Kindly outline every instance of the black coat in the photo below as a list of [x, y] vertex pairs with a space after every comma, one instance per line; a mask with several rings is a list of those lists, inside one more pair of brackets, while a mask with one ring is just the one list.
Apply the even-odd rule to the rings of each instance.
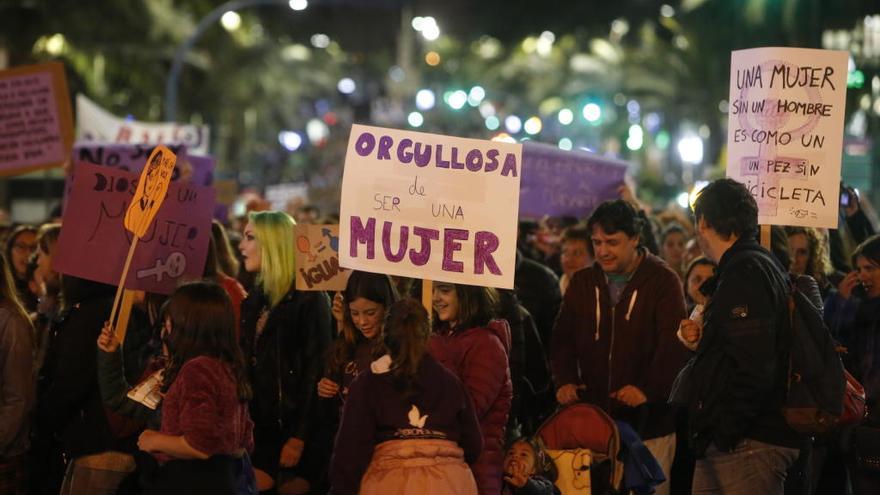
[[694, 356], [688, 366], [692, 367], [689, 398], [691, 441], [697, 454], [701, 455], [711, 442], [720, 450], [731, 451], [741, 439], [749, 438], [771, 444], [798, 448], [798, 436], [786, 424], [781, 411], [785, 396], [787, 366], [784, 347], [787, 340], [787, 319], [788, 277], [771, 255], [752, 240], [740, 239], [722, 256], [714, 278], [707, 281], [702, 289], [709, 297], [704, 316], [703, 336]]
[[317, 400], [317, 383], [323, 372], [325, 351], [331, 341], [331, 325], [330, 300], [324, 292], [309, 292], [292, 289], [270, 312], [261, 336], [255, 338], [255, 330], [262, 311], [268, 306], [268, 297], [257, 289], [242, 303], [241, 346], [248, 362], [254, 396], [251, 402], [251, 415], [257, 429], [279, 429], [283, 440], [293, 437], [306, 440], [313, 425]]

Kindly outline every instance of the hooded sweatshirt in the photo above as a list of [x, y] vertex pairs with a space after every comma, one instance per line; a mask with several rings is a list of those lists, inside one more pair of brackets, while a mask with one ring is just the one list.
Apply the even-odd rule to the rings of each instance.
[[[643, 259], [619, 295], [617, 303], [613, 304], [606, 275], [598, 263], [576, 273], [572, 279], [554, 328], [551, 346], [551, 365], [556, 388], [568, 384], [585, 385], [584, 399], [602, 408], [614, 418], [628, 422], [646, 439], [664, 436], [674, 431], [673, 414], [666, 403], [673, 380], [686, 360], [686, 350], [678, 341], [675, 335], [682, 319], [686, 318], [683, 288], [677, 275], [658, 257], [643, 250]], [[631, 408], [608, 396], [627, 385], [633, 385], [645, 394], [648, 403], [637, 408]]]

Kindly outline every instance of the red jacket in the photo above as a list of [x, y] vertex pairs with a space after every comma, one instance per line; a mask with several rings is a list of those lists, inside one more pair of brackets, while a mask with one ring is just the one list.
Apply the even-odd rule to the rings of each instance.
[[483, 452], [471, 466], [481, 495], [497, 495], [501, 493], [504, 436], [512, 399], [512, 386], [508, 361], [511, 343], [509, 326], [505, 320], [493, 320], [487, 326], [434, 334], [429, 343], [429, 353], [461, 379], [473, 402], [483, 436]]
[[[686, 316], [683, 288], [676, 274], [658, 257], [645, 252], [644, 258], [625, 287], [616, 306], [611, 305], [605, 274], [597, 263], [575, 274], [566, 293], [553, 333], [551, 344], [551, 363], [555, 387], [567, 384], [585, 384], [584, 396], [587, 401], [601, 407], [615, 419], [627, 421], [645, 438], [664, 436], [674, 431], [673, 417], [667, 401], [673, 380], [686, 361], [687, 353], [675, 336], [680, 323]], [[632, 409], [608, 396], [625, 385], [637, 386], [646, 396], [648, 403], [643, 407]]]

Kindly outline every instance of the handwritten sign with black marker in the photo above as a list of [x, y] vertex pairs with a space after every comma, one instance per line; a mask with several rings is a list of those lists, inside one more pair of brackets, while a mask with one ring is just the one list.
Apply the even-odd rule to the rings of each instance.
[[795, 48], [759, 48], [732, 52], [731, 62], [727, 176], [746, 184], [759, 205], [759, 223], [764, 224], [793, 225], [836, 228], [838, 222], [839, 188], [848, 60], [848, 52]]

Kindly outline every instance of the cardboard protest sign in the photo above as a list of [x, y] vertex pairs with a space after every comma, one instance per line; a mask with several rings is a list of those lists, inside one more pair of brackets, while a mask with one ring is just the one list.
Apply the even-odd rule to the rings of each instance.
[[[69, 201], [65, 210], [57, 254], [53, 258], [53, 269], [59, 272], [113, 285], [117, 284], [133, 235], [123, 226], [123, 218], [138, 186], [138, 175], [112, 168], [81, 163], [74, 165]], [[211, 230], [211, 220], [214, 204], [214, 192], [212, 188], [172, 182], [168, 189], [166, 199], [151, 225], [139, 242], [125, 284], [127, 289], [170, 294], [181, 280], [201, 279]]]
[[334, 224], [320, 225], [313, 225], [297, 224], [294, 229], [294, 234], [296, 246], [296, 289], [310, 291], [339, 291], [344, 290], [351, 271], [340, 266], [339, 261], [339, 226]]
[[0, 175], [13, 175], [39, 169], [61, 166], [67, 159], [73, 140], [73, 123], [63, 63], [55, 62], [18, 67], [0, 72]]
[[522, 150], [521, 145], [355, 125], [349, 140], [342, 185], [340, 232], [340, 262], [343, 267], [422, 279], [505, 288], [513, 288]]
[[173, 143], [186, 145], [191, 154], [203, 155], [208, 153], [209, 127], [204, 125], [192, 125], [173, 123], [149, 123], [120, 118], [107, 111], [83, 95], [78, 94], [76, 99], [77, 111], [77, 140], [106, 143], [145, 144]]
[[134, 196], [131, 201], [125, 215], [124, 222], [125, 228], [135, 234], [137, 238], [142, 238], [164, 201], [171, 179], [172, 172], [177, 160], [176, 155], [166, 147], [160, 145], [155, 148], [148, 159], [138, 181]]
[[520, 216], [525, 217], [539, 218], [545, 215], [583, 217], [589, 215], [602, 201], [619, 198], [617, 188], [622, 184], [627, 168], [625, 163], [584, 151], [564, 151], [555, 146], [538, 143], [528, 142], [523, 144], [523, 159], [519, 209]]
[[731, 64], [727, 176], [746, 184], [759, 205], [759, 223], [764, 224], [791, 225], [834, 228], [838, 225], [839, 188], [848, 59], [848, 52], [795, 48], [760, 48], [732, 52]]
[[[83, 162], [113, 167], [140, 174], [147, 158], [156, 145], [79, 142], [74, 144], [71, 157], [73, 162]], [[204, 186], [212, 185], [215, 162], [214, 158], [207, 156], [190, 155], [184, 145], [168, 145], [169, 149], [177, 155], [178, 161], [172, 176], [172, 181], [182, 181]]]

